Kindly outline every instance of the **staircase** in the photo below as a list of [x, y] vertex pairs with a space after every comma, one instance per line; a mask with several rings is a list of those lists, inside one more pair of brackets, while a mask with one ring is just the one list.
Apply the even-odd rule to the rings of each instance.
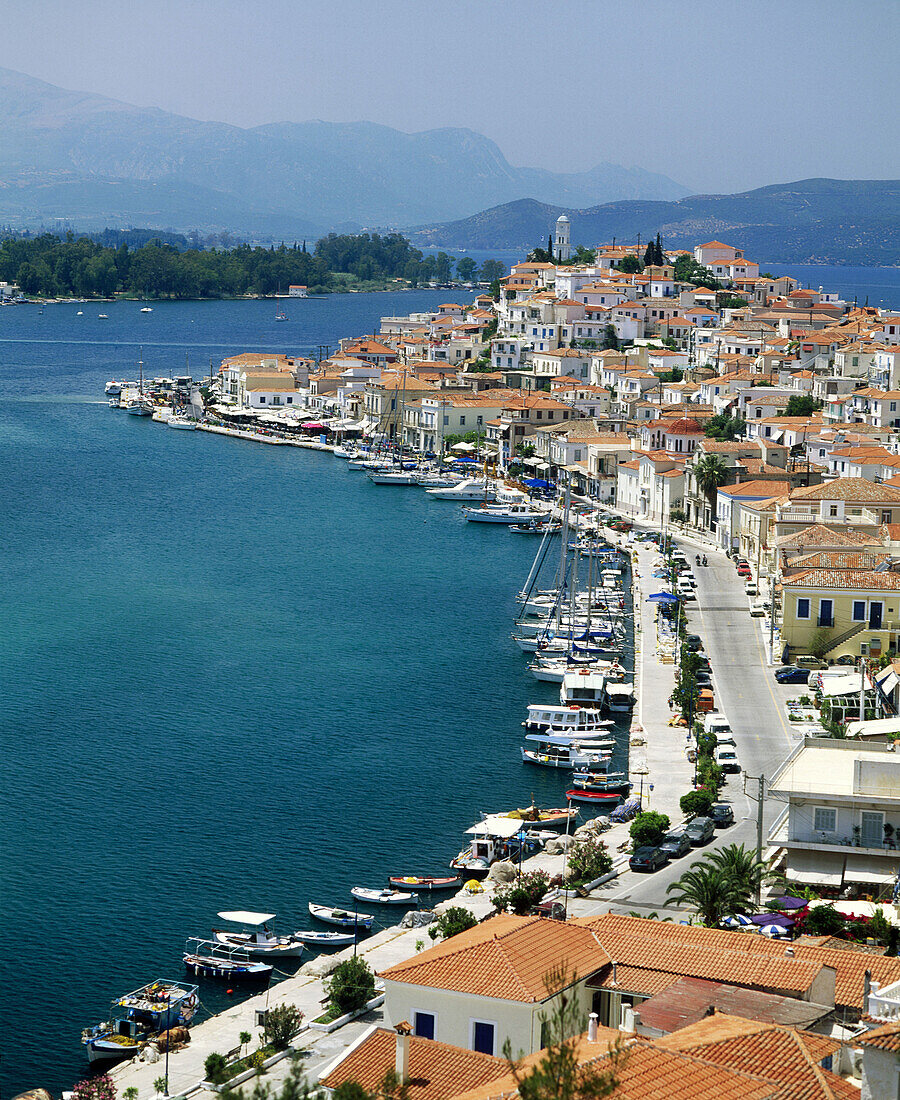
[[834, 638], [830, 640], [828, 648], [824, 650], [822, 656], [833, 651], [836, 648], [853, 637], [866, 630], [869, 629], [867, 621], [855, 623], [849, 628]]

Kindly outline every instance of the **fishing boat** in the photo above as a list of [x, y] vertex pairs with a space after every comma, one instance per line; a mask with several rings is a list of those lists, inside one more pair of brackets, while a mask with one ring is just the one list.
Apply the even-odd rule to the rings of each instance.
[[527, 708], [527, 719], [521, 723], [526, 729], [534, 731], [552, 731], [560, 734], [591, 735], [614, 724], [612, 720], [599, 718], [596, 708], [577, 705], [567, 705], [551, 706], [540, 704], [529, 704]]
[[481, 878], [487, 875], [493, 863], [508, 856], [509, 852], [508, 841], [521, 830], [522, 822], [508, 818], [489, 817], [465, 831], [474, 838], [450, 862], [451, 869], [463, 871], [466, 878]]
[[198, 986], [172, 980], [156, 980], [113, 1001], [109, 1020], [83, 1031], [81, 1039], [89, 1062], [114, 1061], [134, 1057], [148, 1040], [174, 1026], [189, 1024], [199, 1004]]
[[611, 683], [606, 685], [605, 694], [606, 708], [611, 713], [627, 713], [633, 708], [635, 701], [633, 683]]
[[391, 905], [414, 905], [418, 903], [418, 898], [414, 893], [405, 891], [393, 890], [385, 888], [380, 890], [360, 887], [353, 887], [350, 892], [353, 897], [361, 901], [368, 903]]
[[458, 481], [452, 486], [435, 487], [427, 490], [427, 495], [435, 499], [444, 500], [467, 501], [482, 501], [486, 503], [494, 500], [495, 493], [484, 478], [475, 479], [471, 478]]
[[197, 421], [185, 416], [173, 415], [167, 419], [166, 423], [169, 428], [181, 430], [196, 430], [197, 426]]
[[533, 535], [555, 534], [561, 531], [562, 525], [558, 523], [534, 519], [526, 523], [518, 524], [514, 524], [509, 527], [510, 531], [515, 533]]
[[210, 978], [221, 978], [231, 980], [257, 980], [268, 979], [273, 969], [272, 964], [261, 961], [254, 961], [246, 950], [200, 937], [192, 937], [187, 940], [183, 960], [186, 968], [199, 977]]
[[320, 921], [340, 927], [361, 929], [366, 931], [370, 930], [374, 919], [372, 915], [350, 911], [339, 908], [317, 904], [310, 902], [308, 906], [309, 913]]
[[566, 828], [577, 819], [579, 813], [578, 809], [558, 808], [540, 809], [533, 803], [530, 807], [516, 809], [504, 814], [502, 813], [490, 816], [503, 816], [520, 822], [523, 829], [530, 830], [537, 828], [552, 830], [561, 830]]
[[326, 947], [341, 947], [351, 945], [356, 941], [356, 935], [352, 933], [347, 933], [324, 931], [313, 931], [301, 930], [295, 933], [296, 938], [300, 939], [304, 944], [321, 948]]
[[598, 792], [618, 792], [627, 794], [633, 785], [628, 779], [627, 774], [623, 772], [618, 772], [591, 770], [577, 770], [573, 776], [573, 784], [576, 789]]
[[411, 888], [420, 892], [425, 890], [432, 891], [443, 891], [457, 888], [463, 883], [459, 876], [450, 877], [446, 876], [393, 876], [388, 879], [391, 886]]
[[585, 804], [607, 806], [619, 802], [624, 796], [623, 792], [614, 790], [606, 791], [597, 791], [584, 788], [574, 788], [566, 791], [566, 797], [571, 801]]
[[523, 762], [540, 766], [573, 770], [588, 768], [599, 770], [610, 763], [609, 751], [615, 747], [615, 742], [611, 740], [590, 740], [574, 738], [570, 735], [546, 733], [526, 736], [526, 741], [534, 744], [536, 748], [522, 747], [521, 754]]
[[603, 670], [595, 670], [583, 668], [566, 672], [560, 690], [560, 703], [564, 706], [576, 705], [597, 711], [603, 706], [606, 688], [606, 676]]
[[270, 930], [269, 925], [275, 918], [275, 914], [260, 913], [247, 911], [224, 911], [217, 914], [221, 920], [251, 927], [253, 931], [234, 931], [212, 928], [212, 935], [215, 942], [242, 949], [253, 958], [287, 957], [296, 958], [302, 956], [303, 944], [295, 935], [277, 936]]

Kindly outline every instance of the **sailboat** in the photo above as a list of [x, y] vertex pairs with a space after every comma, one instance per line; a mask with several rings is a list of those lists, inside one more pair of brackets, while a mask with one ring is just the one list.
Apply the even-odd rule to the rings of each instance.
[[275, 322], [281, 322], [288, 321], [289, 318], [282, 308], [278, 304], [278, 297], [280, 293], [280, 286], [276, 294], [276, 303]]
[[153, 405], [149, 398], [144, 396], [143, 389], [143, 374], [142, 347], [140, 351], [139, 368], [139, 389], [137, 398], [130, 400], [126, 407], [127, 412], [133, 415], [141, 416], [145, 417], [152, 416], [154, 409]]

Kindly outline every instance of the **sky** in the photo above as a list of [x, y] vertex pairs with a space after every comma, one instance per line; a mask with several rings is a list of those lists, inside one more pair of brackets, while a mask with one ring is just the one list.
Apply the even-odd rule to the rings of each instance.
[[246, 0], [33, 0], [4, 6], [0, 35], [0, 64], [58, 85], [194, 117], [247, 127], [275, 121], [373, 121], [407, 131], [463, 126], [490, 136], [512, 164], [575, 172], [605, 161], [662, 172], [695, 191], [726, 192], [810, 177], [889, 178], [900, 177], [893, 111], [900, 89], [895, 51], [900, 37], [900, 4], [895, 0], [616, 0], [266, 0], [265, 4]]

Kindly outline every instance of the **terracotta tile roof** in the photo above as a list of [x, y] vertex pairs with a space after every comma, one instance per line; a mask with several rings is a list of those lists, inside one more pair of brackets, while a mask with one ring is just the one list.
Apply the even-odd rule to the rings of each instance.
[[854, 1045], [858, 1044], [896, 1053], [900, 1051], [900, 1023], [892, 1022], [876, 1028], [855, 1039]]
[[712, 1007], [718, 1012], [741, 1016], [764, 1023], [806, 1027], [832, 1012], [831, 1008], [790, 997], [764, 993], [725, 983], [712, 982], [695, 978], [680, 978], [666, 989], [640, 1004], [641, 1026], [665, 1033], [670, 1033], [706, 1017]]
[[841, 477], [821, 484], [794, 490], [791, 494], [791, 499], [804, 501], [829, 500], [840, 500], [863, 503], [870, 502], [900, 503], [900, 488], [882, 483], [875, 483], [863, 478]]
[[807, 587], [861, 591], [867, 590], [876, 591], [900, 591], [900, 573], [886, 572], [877, 572], [869, 570], [847, 570], [815, 568], [784, 579], [785, 586]]
[[719, 487], [718, 493], [730, 497], [756, 497], [762, 499], [767, 499], [773, 496], [790, 493], [790, 481], [768, 480], [760, 480], [741, 483], [733, 485]]
[[[807, 527], [777, 539], [778, 549], [800, 549], [817, 546], [837, 547], [850, 547], [875, 546], [880, 544], [876, 537], [847, 528], [835, 528], [820, 524], [813, 524]], [[900, 525], [897, 532], [900, 534]]]
[[892, 556], [888, 551], [874, 552], [838, 550], [825, 550], [796, 557], [790, 563], [791, 568], [815, 570], [820, 569], [863, 571], [871, 571]]
[[382, 979], [522, 1002], [535, 1003], [546, 999], [545, 975], [555, 967], [564, 964], [568, 973], [584, 978], [598, 971], [610, 962], [610, 958], [590, 929], [578, 924], [500, 914], [473, 928], [381, 972]]
[[[488, 1081], [496, 1079], [507, 1071], [507, 1062], [503, 1059], [412, 1035], [409, 1039], [409, 1070], [406, 1095], [412, 1100], [447, 1100]], [[320, 1083], [331, 1090], [345, 1082], [354, 1081], [373, 1094], [379, 1089], [388, 1071], [394, 1070], [396, 1053], [396, 1032], [379, 1027], [348, 1054]]]

